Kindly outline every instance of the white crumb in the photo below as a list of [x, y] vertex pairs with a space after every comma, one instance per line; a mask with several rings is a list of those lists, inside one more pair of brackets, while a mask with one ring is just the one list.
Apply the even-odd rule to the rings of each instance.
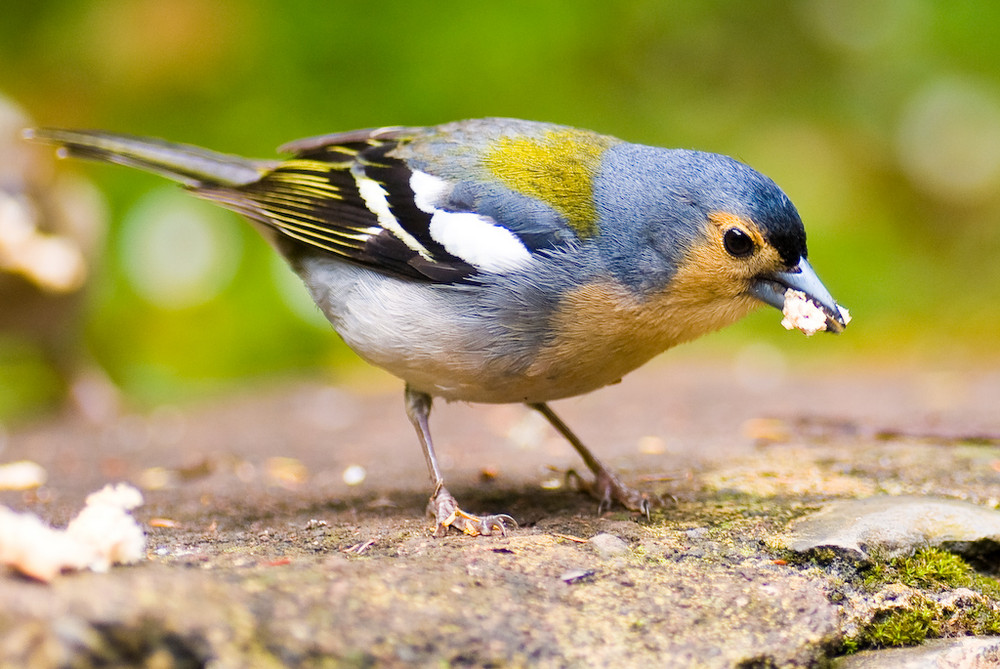
[[54, 529], [45, 524], [39, 517], [29, 513], [17, 513], [5, 507], [0, 507], [0, 562], [27, 576], [43, 581], [49, 581], [64, 569], [81, 569], [85, 567], [88, 557], [85, 551], [81, 551], [77, 542], [64, 531]]
[[782, 326], [789, 330], [798, 329], [807, 336], [826, 330], [827, 315], [813, 300], [808, 298], [802, 291], [787, 289], [784, 298]]
[[45, 291], [56, 293], [66, 293], [75, 291], [83, 285], [87, 272], [86, 261], [80, 248], [71, 238], [42, 232], [37, 226], [39, 216], [31, 203], [22, 198], [0, 195], [0, 270], [21, 275]]
[[129, 564], [141, 560], [145, 551], [145, 536], [137, 521], [127, 512], [142, 504], [142, 497], [138, 490], [126, 484], [108, 485], [87, 498], [86, 505], [64, 530], [50, 527], [33, 514], [15, 512], [5, 507], [0, 507], [0, 562], [26, 575], [41, 581], [49, 581], [64, 570], [90, 569], [96, 571], [106, 571], [112, 564]]
[[87, 567], [95, 571], [104, 572], [113, 564], [130, 564], [141, 560], [145, 549], [145, 537], [142, 530], [129, 511], [141, 505], [143, 500], [140, 491], [126, 484], [108, 485], [101, 490], [88, 496], [83, 511], [67, 525], [66, 532], [81, 544], [91, 548], [93, 557]]
[[86, 264], [82, 252], [70, 238], [51, 235], [35, 235], [30, 242], [21, 247], [18, 268], [21, 273], [42, 288], [53, 293], [65, 293], [74, 291], [82, 287], [86, 277]]
[[36, 463], [25, 460], [0, 465], [0, 490], [28, 490], [39, 487], [45, 483], [47, 476], [45, 469]]

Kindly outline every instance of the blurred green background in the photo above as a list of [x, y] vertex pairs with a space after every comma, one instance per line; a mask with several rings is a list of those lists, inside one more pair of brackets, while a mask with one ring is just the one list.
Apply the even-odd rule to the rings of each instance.
[[[643, 143], [732, 154], [774, 178], [793, 199], [807, 224], [812, 262], [837, 299], [851, 309], [856, 321], [844, 336], [807, 339], [779, 328], [777, 311], [766, 311], [672, 355], [738, 356], [748, 346], [785, 364], [815, 361], [931, 365], [996, 363], [1000, 313], [1000, 5], [966, 0], [935, 2], [912, 0], [629, 1], [383, 2], [309, 2], [294, 0], [39, 0], [6, 6], [0, 28], [0, 91], [41, 125], [100, 128], [159, 136], [255, 157], [272, 157], [275, 147], [294, 138], [362, 127], [431, 124], [470, 117], [503, 115], [577, 125]], [[103, 251], [95, 258], [77, 343], [139, 405], [197, 397], [278, 374], [351, 374], [359, 365], [317, 314], [304, 292], [249, 226], [157, 179], [122, 168], [65, 162], [57, 170], [86, 176], [105, 197], [109, 230]], [[61, 382], [31, 338], [0, 336], [0, 416], [20, 415], [58, 397]]]

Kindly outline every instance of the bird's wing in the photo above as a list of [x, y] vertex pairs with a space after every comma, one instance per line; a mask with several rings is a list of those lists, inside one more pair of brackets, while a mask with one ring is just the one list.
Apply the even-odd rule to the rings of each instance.
[[[419, 160], [411, 148], [435, 142], [454, 147], [432, 129], [389, 128], [330, 135], [298, 141], [281, 148], [294, 154], [253, 182], [235, 187], [195, 187], [193, 191], [275, 229], [310, 252], [318, 250], [395, 275], [416, 280], [446, 283], [473, 281], [478, 274], [510, 272], [528, 262], [534, 252], [567, 242], [575, 235], [552, 207], [492, 183], [487, 187], [474, 167], [434, 171], [433, 162]], [[490, 204], [499, 198], [505, 206]]]

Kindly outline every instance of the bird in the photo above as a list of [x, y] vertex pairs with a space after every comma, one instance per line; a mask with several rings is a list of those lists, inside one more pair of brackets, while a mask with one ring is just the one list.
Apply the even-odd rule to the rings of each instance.
[[548, 405], [551, 401], [584, 394], [616, 382], [663, 351], [738, 321], [762, 304], [782, 308], [796, 294], [828, 332], [840, 333], [849, 320], [809, 264], [803, 220], [789, 198], [772, 180], [743, 163], [721, 154], [650, 146], [560, 124], [504, 118], [480, 118], [422, 127], [395, 126], [336, 133], [294, 141], [279, 148], [278, 159], [256, 160], [157, 139], [100, 131], [27, 129], [25, 139], [56, 145], [60, 154], [135, 167], [173, 179], [195, 195], [243, 215], [263, 233], [301, 279], [339, 336], [363, 359], [403, 380], [405, 409], [425, 457], [432, 484], [428, 508], [438, 538], [453, 530], [472, 535], [504, 533], [517, 522], [508, 514], [474, 514], [463, 510], [447, 488], [431, 437], [429, 418], [434, 399], [480, 403], [522, 403], [539, 412], [574, 447], [594, 476], [586, 489], [599, 500], [599, 513], [616, 504], [648, 516], [661, 499], [631, 487], [595, 455]]

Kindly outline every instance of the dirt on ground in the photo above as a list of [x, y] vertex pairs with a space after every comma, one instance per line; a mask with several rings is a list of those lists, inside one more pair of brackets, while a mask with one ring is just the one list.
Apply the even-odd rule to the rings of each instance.
[[[148, 535], [145, 560], [104, 573], [73, 572], [44, 584], [0, 569], [0, 666], [276, 667], [281, 666], [824, 666], [834, 657], [879, 644], [858, 631], [886, 609], [864, 611], [857, 602], [886, 596], [862, 586], [863, 565], [836, 556], [794, 555], [777, 540], [793, 521], [836, 499], [889, 495], [938, 496], [992, 508], [1000, 504], [1000, 369], [925, 372], [854, 367], [754, 376], [737, 366], [658, 360], [614, 387], [552, 406], [592, 449], [634, 486], [667, 500], [650, 518], [616, 508], [598, 516], [596, 502], [568, 484], [567, 470], [584, 471], [576, 453], [536, 414], [520, 406], [435, 405], [431, 424], [449, 488], [468, 512], [510, 514], [519, 524], [504, 536], [435, 538], [424, 508], [431, 490], [423, 457], [403, 411], [401, 389], [390, 382], [363, 389], [302, 380], [258, 388], [199, 406], [165, 406], [94, 425], [68, 414], [12, 430], [1, 439], [0, 462], [31, 459], [48, 473], [44, 486], [30, 490], [0, 492], [0, 503], [64, 527], [91, 493], [110, 481], [128, 481], [142, 490], [146, 503], [134, 512]], [[970, 630], [938, 626], [936, 636], [961, 636]]]

